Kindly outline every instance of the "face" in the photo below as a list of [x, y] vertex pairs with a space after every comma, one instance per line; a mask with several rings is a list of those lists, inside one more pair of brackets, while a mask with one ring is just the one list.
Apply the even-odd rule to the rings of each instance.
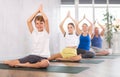
[[75, 28], [71, 25], [68, 25], [68, 31], [69, 33], [73, 33], [74, 29]]
[[99, 32], [98, 26], [97, 28], [96, 26], [94, 30], [95, 34], [98, 34]]
[[41, 22], [37, 20], [35, 22], [35, 27], [36, 27], [38, 31], [43, 31], [44, 27], [44, 22], [42, 20]]
[[83, 23], [82, 29], [83, 31], [87, 31], [88, 30], [88, 26], [84, 24]]

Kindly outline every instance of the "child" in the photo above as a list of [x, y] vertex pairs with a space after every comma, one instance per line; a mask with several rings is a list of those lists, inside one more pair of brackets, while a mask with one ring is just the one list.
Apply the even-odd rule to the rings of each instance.
[[[33, 43], [32, 48], [32, 50], [29, 54], [29, 55], [23, 58], [18, 59], [14, 60], [6, 61], [3, 63], [10, 65], [8, 66], [17, 67], [24, 67], [39, 68], [45, 68], [49, 66], [49, 61], [46, 59], [50, 56], [49, 47], [49, 26], [48, 19], [44, 12], [43, 13], [42, 4], [39, 9], [31, 16], [30, 17], [27, 21], [28, 27], [32, 37], [32, 45]], [[34, 20], [35, 26], [37, 30], [34, 29], [32, 24], [33, 18]], [[42, 14], [37, 16], [38, 13], [40, 13]]]
[[65, 39], [65, 43], [66, 47], [62, 50], [63, 51], [57, 54], [52, 55], [50, 58], [47, 59], [52, 60], [69, 61], [77, 61], [81, 60], [81, 55], [77, 55], [76, 49], [77, 45], [77, 39], [78, 41], [77, 36], [75, 32], [75, 27], [73, 23], [68, 23], [68, 27], [67, 25], [68, 29], [68, 32], [65, 32], [64, 28], [63, 30], [63, 25], [65, 21], [67, 18], [71, 18], [75, 23], [76, 25], [76, 21], [70, 16], [70, 12], [68, 12], [67, 16], [65, 18], [61, 23], [60, 25], [60, 29], [62, 33], [63, 34]]

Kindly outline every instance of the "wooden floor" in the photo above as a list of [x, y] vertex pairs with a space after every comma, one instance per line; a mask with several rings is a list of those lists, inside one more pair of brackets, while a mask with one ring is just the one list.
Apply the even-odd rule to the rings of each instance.
[[66, 63], [56, 62], [50, 63], [50, 65], [54, 66], [58, 65], [56, 66], [60, 65], [58, 66], [76, 66], [80, 67], [78, 66], [83, 67], [83, 66], [86, 67], [90, 67], [90, 68], [86, 70], [76, 74], [60, 73], [47, 72], [35, 71], [29, 71], [13, 70], [6, 70], [0, 69], [0, 77], [120, 77], [120, 57], [119, 57], [115, 59], [104, 59], [104, 62], [97, 64], [89, 64], [73, 63], [68, 63], [64, 62]]

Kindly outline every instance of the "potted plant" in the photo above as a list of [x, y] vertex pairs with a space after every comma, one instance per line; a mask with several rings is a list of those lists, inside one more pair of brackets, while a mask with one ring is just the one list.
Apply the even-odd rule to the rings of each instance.
[[105, 34], [105, 38], [108, 44], [108, 48], [111, 48], [112, 44], [113, 33], [113, 29], [115, 29], [113, 23], [113, 22], [115, 19], [109, 12], [107, 9], [105, 14], [103, 14], [104, 16], [103, 20], [105, 23], [106, 29]]

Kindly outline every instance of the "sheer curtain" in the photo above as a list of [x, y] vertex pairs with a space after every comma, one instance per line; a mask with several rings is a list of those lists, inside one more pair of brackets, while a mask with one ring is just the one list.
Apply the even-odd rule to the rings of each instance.
[[44, 10], [48, 17], [50, 26], [50, 48], [51, 54], [58, 50], [59, 49], [59, 45], [58, 40], [59, 42], [58, 35], [58, 26], [59, 18], [60, 0], [0, 0], [0, 60], [4, 60], [13, 59], [19, 58], [25, 56], [29, 52], [31, 47], [30, 46], [31, 42], [30, 41], [30, 34], [28, 30], [26, 22], [27, 18], [37, 10], [40, 4], [43, 4]]
[[115, 32], [113, 35], [113, 37], [112, 44], [113, 42], [112, 47], [113, 53], [119, 53], [120, 55], [120, 32]]

